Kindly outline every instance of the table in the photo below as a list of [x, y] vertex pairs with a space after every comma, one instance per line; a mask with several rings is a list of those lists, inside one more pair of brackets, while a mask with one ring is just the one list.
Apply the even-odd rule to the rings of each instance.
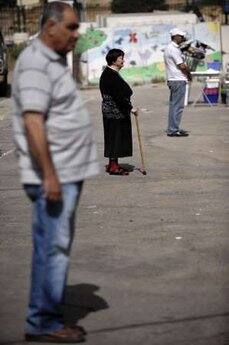
[[[208, 103], [208, 105], [212, 107], [213, 106], [204, 91], [204, 87], [206, 83], [206, 79], [210, 77], [209, 82], [213, 82], [213, 79], [210, 78], [215, 78], [214, 81], [215, 83], [217, 77], [217, 81], [220, 82], [221, 71], [218, 71], [213, 69], [209, 69], [205, 71], [197, 71], [191, 72], [192, 77], [205, 77], [204, 84], [202, 84], [200, 96], [193, 102], [193, 106], [197, 105], [196, 104], [200, 99], [200, 97], [204, 96], [206, 99]], [[188, 105], [188, 101], [190, 92], [191, 83], [188, 83], [186, 89], [186, 95], [185, 99], [186, 101], [185, 105]], [[207, 104], [205, 103], [204, 103], [202, 104]]]

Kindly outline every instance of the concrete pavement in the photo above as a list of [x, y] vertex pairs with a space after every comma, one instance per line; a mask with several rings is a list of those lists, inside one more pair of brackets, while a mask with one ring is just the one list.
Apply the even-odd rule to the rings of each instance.
[[[102, 171], [99, 176], [86, 182], [79, 210], [76, 237], [73, 247], [67, 293], [66, 321], [77, 320], [88, 329], [87, 345], [229, 345], [228, 238], [228, 189], [229, 157], [228, 153], [229, 109], [220, 105], [216, 107], [200, 106], [186, 108], [181, 126], [191, 132], [188, 138], [168, 138], [164, 132], [167, 121], [167, 88], [161, 84], [140, 86], [134, 88], [134, 103], [142, 109], [139, 119], [144, 144], [147, 169], [146, 177], [136, 169], [128, 176], [108, 176], [104, 171], [102, 122], [100, 112], [100, 98], [98, 90], [83, 90], [83, 96], [92, 116]], [[23, 344], [23, 330], [29, 283], [29, 272], [31, 252], [30, 206], [20, 186], [11, 135], [10, 99], [0, 99], [0, 147], [2, 154], [0, 161], [0, 187], [1, 247], [0, 344], [16, 345]], [[139, 154], [136, 138], [136, 128], [133, 120], [134, 154], [132, 158], [122, 159], [121, 163], [139, 167]], [[192, 98], [199, 91], [194, 86]]]

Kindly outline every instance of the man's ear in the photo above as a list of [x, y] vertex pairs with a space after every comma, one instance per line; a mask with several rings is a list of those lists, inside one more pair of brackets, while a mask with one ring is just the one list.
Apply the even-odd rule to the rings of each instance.
[[51, 36], [55, 35], [56, 31], [56, 27], [57, 23], [56, 21], [52, 19], [48, 19], [45, 25], [45, 31]]

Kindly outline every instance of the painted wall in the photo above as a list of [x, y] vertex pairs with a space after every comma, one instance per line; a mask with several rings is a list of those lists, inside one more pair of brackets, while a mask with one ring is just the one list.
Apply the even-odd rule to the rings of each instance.
[[227, 25], [223, 25], [222, 28], [222, 50], [224, 53], [222, 57], [223, 61], [224, 69], [225, 72], [229, 73], [229, 38], [229, 26]]
[[[87, 62], [87, 68], [84, 67], [85, 78], [92, 84], [97, 84], [102, 71], [106, 63], [105, 56], [109, 49], [114, 48], [121, 48], [125, 53], [125, 67], [121, 73], [130, 83], [140, 83], [158, 80], [163, 80], [165, 76], [165, 70], [163, 60], [163, 51], [165, 47], [170, 41], [169, 31], [175, 26], [171, 24], [156, 24], [144, 26], [111, 28], [98, 28], [94, 29], [88, 28], [85, 33], [81, 35], [76, 50], [82, 54], [82, 60]], [[220, 25], [217, 23], [199, 23], [195, 24], [179, 25], [179, 27], [186, 31], [191, 39], [197, 39], [209, 45], [216, 50], [213, 54], [210, 50], [206, 61], [221, 60]], [[204, 65], [197, 68], [207, 69], [208, 68]]]

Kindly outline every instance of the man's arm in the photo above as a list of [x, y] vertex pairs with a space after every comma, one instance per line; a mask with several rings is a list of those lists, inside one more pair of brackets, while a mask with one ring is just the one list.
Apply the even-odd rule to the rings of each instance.
[[42, 173], [43, 184], [47, 199], [51, 201], [56, 201], [61, 200], [61, 186], [53, 164], [50, 153], [45, 130], [43, 114], [35, 112], [24, 112], [24, 120], [29, 149], [33, 157], [41, 169]]
[[184, 75], [186, 75], [189, 81], [192, 81], [192, 75], [191, 75], [189, 67], [184, 63], [179, 64], [177, 65], [180, 70], [181, 70]]

